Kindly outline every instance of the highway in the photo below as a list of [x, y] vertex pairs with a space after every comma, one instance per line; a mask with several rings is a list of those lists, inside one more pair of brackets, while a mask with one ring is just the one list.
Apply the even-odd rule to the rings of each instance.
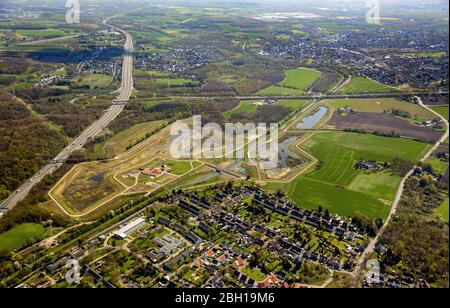
[[93, 137], [103, 130], [106, 126], [118, 116], [130, 98], [133, 88], [133, 53], [134, 49], [133, 40], [130, 34], [109, 24], [108, 21], [116, 16], [104, 19], [103, 24], [118, 32], [122, 33], [127, 38], [124, 47], [124, 52], [122, 68], [122, 79], [118, 97], [112, 103], [111, 107], [107, 109], [103, 115], [86, 129], [64, 149], [50, 162], [12, 194], [0, 205], [1, 211], [7, 211], [13, 208], [17, 203], [25, 198], [34, 186], [42, 180], [45, 176], [50, 174], [57, 170], [70, 156], [73, 152], [81, 149], [89, 139]]
[[361, 98], [359, 99], [369, 98], [393, 98], [407, 96], [418, 96], [422, 95], [425, 96], [429, 95], [433, 96], [440, 95], [448, 95], [449, 91], [431, 91], [413, 92], [404, 91], [400, 92], [372, 93], [348, 94], [308, 94], [300, 95], [278, 96], [170, 96], [170, 98], [175, 99], [193, 99], [198, 100], [205, 99], [203, 100], [214, 99], [228, 99], [251, 100], [273, 99], [282, 100], [299, 100], [322, 99], [354, 99]]

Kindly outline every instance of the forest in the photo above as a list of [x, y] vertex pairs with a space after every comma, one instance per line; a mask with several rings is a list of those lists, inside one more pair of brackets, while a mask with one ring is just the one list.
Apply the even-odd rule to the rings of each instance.
[[443, 202], [444, 194], [438, 191], [433, 183], [414, 178], [409, 178], [406, 183], [404, 193], [400, 202], [398, 211], [381, 238], [381, 242], [388, 250], [382, 255], [381, 264], [383, 272], [391, 273], [395, 272], [397, 276], [408, 277], [414, 281], [423, 278], [432, 285], [438, 287], [448, 287], [449, 224], [434, 216], [434, 210]]

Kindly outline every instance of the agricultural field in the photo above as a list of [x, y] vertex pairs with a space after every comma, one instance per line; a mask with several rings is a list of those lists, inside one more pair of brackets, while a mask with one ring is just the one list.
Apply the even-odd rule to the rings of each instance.
[[68, 33], [65, 32], [65, 31], [57, 29], [47, 29], [35, 30], [32, 29], [28, 30], [17, 30], [15, 34], [20, 36], [27, 37], [35, 37], [48, 38], [62, 36]]
[[404, 119], [387, 114], [373, 113], [362, 112], [360, 113], [353, 113], [345, 115], [340, 115], [334, 114], [331, 120], [329, 121], [328, 126], [338, 129], [352, 129], [363, 130], [367, 132], [376, 132], [388, 134], [394, 133], [400, 135], [400, 136], [432, 143], [436, 142], [442, 136], [442, 132], [419, 126], [412, 123]]
[[382, 137], [369, 134], [365, 135], [353, 133], [339, 132], [322, 132], [316, 134], [301, 145], [307, 149], [311, 149], [321, 157], [326, 158], [322, 155], [328, 155], [327, 152], [334, 151], [338, 146], [353, 151], [355, 159], [363, 158], [368, 160], [389, 161], [396, 157], [400, 157], [407, 160], [416, 161], [426, 153], [430, 146], [424, 143], [406, 139]]
[[386, 218], [390, 210], [390, 206], [367, 194], [344, 189], [332, 184], [316, 181], [307, 177], [303, 177], [293, 182], [289, 187], [288, 194], [301, 208], [313, 209], [316, 210], [320, 205], [324, 210], [327, 209], [332, 213], [347, 216], [352, 216], [358, 211], [371, 218]]
[[362, 93], [366, 93], [389, 92], [398, 92], [398, 89], [377, 82], [364, 77], [356, 76], [358, 77], [352, 77], [351, 81], [343, 87], [339, 92], [343, 94]]
[[320, 72], [315, 70], [304, 68], [300, 68], [296, 69], [287, 70], [285, 74], [285, 79], [276, 85], [267, 88], [257, 93], [260, 95], [274, 96], [279, 95], [300, 95], [306, 93], [313, 83], [321, 76]]
[[310, 91], [314, 93], [325, 93], [338, 83], [341, 77], [339, 74], [326, 72], [327, 73], [324, 73], [316, 80], [312, 86], [311, 85]]
[[359, 112], [382, 113], [385, 111], [388, 111], [394, 109], [400, 110], [409, 114], [410, 119], [415, 119], [419, 121], [432, 119], [436, 116], [429, 111], [421, 107], [420, 105], [411, 103], [401, 100], [393, 98], [379, 98], [375, 99], [336, 99], [323, 101], [333, 106], [337, 109], [342, 108], [350, 108], [354, 110], [352, 111]]
[[5, 250], [13, 250], [23, 248], [27, 243], [31, 243], [42, 237], [46, 233], [46, 229], [41, 224], [27, 223], [17, 226], [7, 231], [0, 234], [0, 251]]
[[368, 175], [354, 169], [355, 162], [360, 159], [388, 162], [397, 157], [415, 161], [425, 153], [429, 146], [423, 143], [405, 139], [400, 139], [340, 132], [320, 132], [302, 142], [300, 146], [308, 151], [319, 161], [315, 168], [290, 183], [287, 193], [302, 207], [316, 209], [319, 205], [335, 213], [350, 216], [357, 210], [373, 218], [385, 218], [389, 211], [390, 205], [400, 182], [400, 177], [386, 172], [382, 172]]
[[91, 89], [103, 88], [107, 88], [110, 87], [113, 80], [112, 76], [101, 74], [87, 74], [87, 75], [80, 77], [78, 77], [72, 81], [78, 86], [87, 86]]
[[449, 107], [447, 106], [441, 106], [437, 107], [432, 107], [431, 109], [438, 113], [448, 120], [449, 120]]

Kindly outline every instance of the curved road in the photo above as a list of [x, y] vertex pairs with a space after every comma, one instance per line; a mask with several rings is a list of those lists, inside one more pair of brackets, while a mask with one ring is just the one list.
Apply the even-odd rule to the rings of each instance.
[[50, 174], [57, 170], [69, 157], [73, 152], [82, 148], [88, 140], [96, 135], [104, 129], [123, 109], [130, 97], [133, 89], [133, 50], [134, 52], [133, 40], [130, 34], [109, 24], [108, 21], [116, 16], [104, 19], [103, 24], [118, 32], [122, 33], [126, 38], [122, 68], [122, 79], [119, 96], [112, 102], [111, 107], [105, 111], [103, 115], [86, 129], [69, 145], [56, 156], [53, 161], [45, 166], [1, 204], [0, 209], [7, 211], [11, 209], [20, 201], [24, 199], [35, 185], [42, 180], [45, 176]]

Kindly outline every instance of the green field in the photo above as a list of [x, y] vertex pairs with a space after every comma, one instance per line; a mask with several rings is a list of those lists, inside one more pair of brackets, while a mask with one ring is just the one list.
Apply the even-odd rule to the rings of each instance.
[[267, 88], [257, 93], [260, 95], [267, 96], [288, 96], [299, 95], [304, 94], [304, 90], [283, 87], [275, 85]]
[[448, 120], [449, 118], [449, 108], [447, 107], [442, 106], [442, 107], [440, 106], [438, 107], [432, 107], [431, 109], [436, 112], [438, 113]]
[[50, 50], [59, 50], [57, 51], [65, 50], [69, 51], [65, 46], [59, 45], [14, 45], [10, 46], [2, 46], [0, 47], [0, 51], [14, 51], [29, 52], [33, 51]]
[[349, 107], [350, 108], [357, 112], [365, 112], [382, 113], [387, 110], [396, 109], [404, 111], [409, 113], [411, 118], [416, 118], [426, 120], [432, 119], [436, 116], [431, 112], [417, 104], [408, 103], [408, 102], [397, 99], [391, 98], [377, 98], [375, 99], [340, 99], [326, 100], [326, 102], [338, 109], [339, 108]]
[[448, 169], [449, 165], [449, 163], [441, 160], [435, 157], [430, 157], [424, 162], [431, 165], [434, 171], [436, 171], [442, 174]]
[[95, 145], [95, 152], [97, 156], [102, 156], [107, 155], [113, 157], [123, 153], [126, 151], [128, 146], [133, 144], [142, 140], [149, 134], [153, 134], [156, 130], [164, 125], [166, 121], [154, 121], [150, 122], [142, 123], [134, 125], [127, 129], [122, 131], [110, 138], [103, 142], [99, 143]]
[[309, 101], [307, 100], [280, 100], [277, 104], [287, 108], [291, 108], [295, 110], [299, 110], [303, 108]]
[[306, 35], [309, 33], [300, 30], [296, 30], [297, 29], [293, 30], [290, 30], [290, 32], [296, 35]]
[[88, 74], [78, 79], [77, 79], [76, 83], [80, 86], [88, 86], [92, 89], [99, 88], [106, 88], [110, 86], [113, 80], [112, 76], [107, 75], [103, 74]]
[[390, 206], [384, 204], [375, 198], [367, 194], [339, 188], [332, 184], [313, 180], [306, 177], [303, 177], [293, 183], [288, 194], [302, 208], [312, 209], [317, 210], [319, 205], [324, 209], [328, 209], [330, 213], [351, 216], [358, 210], [367, 216], [373, 218], [386, 218], [390, 210]]
[[447, 222], [449, 219], [449, 198], [447, 197], [440, 206], [436, 209], [435, 214], [440, 217], [446, 220]]
[[276, 85], [267, 88], [257, 93], [260, 95], [274, 96], [277, 95], [297, 95], [304, 94], [313, 83], [320, 77], [321, 73], [315, 70], [304, 68], [300, 68], [296, 69], [293, 69], [286, 71], [284, 80]]
[[371, 218], [385, 218], [389, 212], [390, 206], [401, 180], [399, 176], [392, 175], [388, 172], [379, 172], [375, 174], [366, 174], [354, 169], [354, 163], [359, 159], [391, 162], [394, 157], [399, 157], [413, 161], [417, 161], [426, 151], [430, 146], [426, 144], [406, 139], [398, 139], [368, 135], [340, 132], [321, 132], [314, 135], [303, 143], [302, 147], [319, 160], [319, 167], [310, 171], [293, 182], [288, 189], [288, 194], [302, 207], [317, 209], [319, 205], [333, 213], [351, 216], [357, 209]]
[[364, 77], [356, 76], [358, 77], [352, 77], [351, 81], [347, 84], [341, 89], [340, 93], [344, 94], [361, 93], [366, 93], [389, 92], [398, 92], [399, 90], [393, 87], [388, 86], [369, 79]]
[[191, 170], [191, 165], [189, 162], [179, 161], [167, 160], [169, 161], [165, 161], [165, 164], [171, 169], [170, 172], [171, 173], [177, 175], [182, 175]]
[[0, 251], [10, 249], [10, 250], [19, 249], [25, 246], [27, 243], [34, 242], [38, 239], [45, 234], [46, 230], [41, 224], [28, 223], [19, 225], [5, 232], [0, 234]]
[[45, 38], [52, 37], [62, 36], [66, 34], [63, 30], [51, 29], [43, 29], [39, 30], [17, 30], [16, 32], [18, 35], [25, 36], [41, 37]]
[[368, 194], [380, 199], [384, 199], [390, 201], [394, 199], [401, 180], [401, 176], [394, 175], [388, 172], [379, 172], [372, 174], [367, 174], [359, 173], [352, 181], [348, 187], [350, 190]]
[[[225, 112], [222, 114], [228, 119], [231, 115], [239, 113], [250, 113], [255, 112], [258, 106], [254, 103], [259, 102], [254, 100], [248, 101], [249, 100], [241, 101], [240, 100], [240, 105], [235, 108]], [[282, 106], [288, 108], [294, 109], [295, 110], [299, 110], [306, 105], [309, 101], [305, 100], [281, 100], [275, 104], [274, 105]]]
[[342, 147], [353, 152], [353, 158], [358, 159], [363, 158], [367, 160], [371, 159], [379, 161], [391, 161], [392, 158], [399, 157], [412, 161], [416, 161], [425, 154], [430, 147], [430, 145], [416, 141], [406, 139], [382, 137], [369, 134], [361, 134], [341, 132], [322, 132], [316, 134], [305, 142], [302, 146], [312, 151], [317, 158], [326, 161], [326, 156], [330, 155], [327, 150], [333, 151]]
[[256, 111], [256, 108], [257, 106], [253, 104], [257, 101], [240, 101], [240, 105], [235, 108], [225, 112], [222, 114], [227, 118], [234, 114], [239, 113], [248, 113]]

